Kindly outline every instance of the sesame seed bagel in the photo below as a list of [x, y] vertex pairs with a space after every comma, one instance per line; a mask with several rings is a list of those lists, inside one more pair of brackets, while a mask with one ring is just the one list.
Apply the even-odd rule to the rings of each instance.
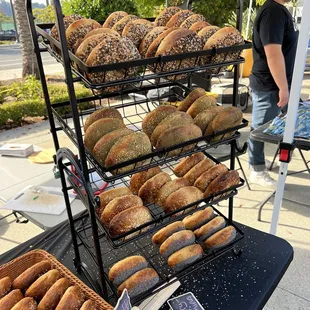
[[[82, 19], [83, 17], [77, 14], [72, 14], [74, 15], [69, 15], [64, 17], [63, 20], [65, 28], [65, 31], [69, 26], [69, 25], [78, 20]], [[58, 30], [56, 22], [55, 24], [51, 30], [51, 36], [58, 41], [59, 41], [59, 35]]]
[[104, 33], [115, 35], [118, 35], [119, 36], [118, 32], [116, 32], [116, 31], [109, 28], [104, 28], [100, 27], [102, 28], [97, 28], [89, 32], [84, 38], [84, 40], [85, 40], [91, 36]]
[[181, 28], [185, 28], [190, 29], [191, 26], [195, 23], [201, 21], [205, 21], [205, 19], [203, 15], [199, 14], [194, 14], [190, 16], [185, 20], [184, 20], [180, 26]]
[[183, 221], [185, 228], [189, 230], [193, 231], [210, 221], [214, 216], [214, 212], [212, 207], [208, 207], [206, 208], [198, 211], [184, 218]]
[[199, 31], [208, 26], [210, 26], [210, 24], [208, 22], [204, 21], [199, 21], [197, 22], [196, 22], [193, 24], [192, 25], [189, 29], [197, 33], [199, 33]]
[[185, 174], [184, 177], [185, 178], [189, 181], [191, 185], [194, 185], [195, 181], [199, 178], [201, 174], [207, 171], [215, 165], [213, 161], [211, 159], [207, 158], [204, 159], [198, 163]]
[[102, 27], [105, 28], [111, 28], [120, 20], [124, 17], [128, 15], [126, 12], [122, 11], [117, 11], [112, 13], [111, 13], [106, 20]]
[[178, 7], [169, 7], [165, 9], [156, 17], [155, 22], [154, 22], [156, 26], [166, 26], [166, 25], [172, 16], [181, 11], [182, 10]]
[[116, 23], [115, 24], [112, 28], [115, 31], [121, 35], [122, 35], [123, 30], [128, 23], [133, 20], [139, 19], [140, 18], [135, 15], [128, 15], [124, 17]]
[[177, 221], [175, 222], [170, 224], [161, 229], [153, 235], [152, 240], [153, 243], [159, 245], [161, 244], [168, 238], [173, 234], [179, 231], [181, 231], [185, 229], [184, 223], [181, 221]]
[[144, 57], [149, 47], [156, 38], [162, 33], [166, 30], [168, 29], [168, 28], [161, 26], [154, 28], [145, 35], [141, 42], [139, 46], [139, 52], [143, 58]]
[[213, 34], [215, 34], [220, 28], [216, 26], [207, 25], [207, 26], [203, 28], [198, 32], [198, 36], [203, 40], [203, 44], [205, 44]]
[[195, 230], [195, 235], [199, 241], [203, 241], [208, 238], [215, 233], [222, 229], [226, 226], [226, 220], [221, 216], [217, 216], [206, 224], [199, 228], [200, 229]]
[[159, 168], [161, 167], [154, 167], [144, 171], [140, 172], [133, 175], [130, 180], [130, 188], [134, 194], [138, 194], [139, 190], [144, 183], [151, 178], [156, 175], [162, 172], [163, 171]]
[[189, 156], [183, 159], [180, 163], [175, 166], [174, 170], [174, 174], [179, 177], [183, 177], [186, 173], [205, 158], [205, 155], [201, 152], [200, 152]]
[[189, 16], [194, 15], [194, 14], [192, 11], [188, 10], [182, 10], [173, 15], [169, 20], [166, 25], [166, 26], [170, 28], [173, 27], [180, 27], [181, 25]]

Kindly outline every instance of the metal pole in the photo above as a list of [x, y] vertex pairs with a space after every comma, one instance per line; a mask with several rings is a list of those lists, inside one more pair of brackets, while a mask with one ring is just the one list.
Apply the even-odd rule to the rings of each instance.
[[[301, 89], [304, 73], [310, 29], [310, 20], [309, 16], [310, 8], [310, 1], [308, 0], [303, 2], [304, 4], [301, 25], [296, 56], [291, 91], [289, 100], [287, 116], [285, 129], [283, 139], [284, 143], [292, 144], [293, 142], [298, 109]], [[279, 217], [279, 214], [282, 203], [288, 166], [288, 163], [281, 162], [277, 187], [270, 230], [270, 234], [276, 234]]]
[[16, 18], [14, 8], [12, 1], [13, 0], [10, 0], [11, 10], [12, 10], [12, 14], [14, 25], [14, 27], [16, 35], [16, 42], [19, 43], [19, 37], [18, 30], [16, 22]]

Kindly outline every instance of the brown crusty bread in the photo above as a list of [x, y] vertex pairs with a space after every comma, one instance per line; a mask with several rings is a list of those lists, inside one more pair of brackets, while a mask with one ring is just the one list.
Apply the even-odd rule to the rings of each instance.
[[141, 206], [137, 206], [130, 208], [123, 211], [118, 214], [114, 217], [110, 223], [109, 228], [109, 232], [111, 236], [111, 237], [115, 237], [125, 233], [130, 232], [129, 231], [139, 227], [144, 224], [151, 221], [152, 217], [148, 208]]
[[207, 198], [221, 191], [224, 191], [230, 188], [239, 184], [240, 180], [239, 174], [237, 171], [233, 170], [220, 174], [216, 179], [211, 182], [204, 193], [204, 196]]
[[214, 212], [212, 207], [208, 207], [206, 208], [198, 211], [184, 218], [183, 221], [185, 228], [193, 231], [210, 221], [214, 216]]
[[186, 112], [193, 103], [199, 98], [205, 95], [206, 93], [206, 91], [202, 88], [196, 88], [191, 92], [187, 95], [187, 96], [181, 103], [178, 107], [178, 110]]
[[1, 279], [0, 280], [0, 299], [4, 296], [10, 291], [12, 286], [12, 282], [10, 278], [11, 277], [5, 277]]
[[[69, 25], [73, 23], [75, 21], [83, 18], [83, 17], [77, 14], [74, 14], [70, 15], [64, 16], [63, 20], [65, 28], [65, 31], [69, 26]], [[57, 23], [55, 23], [51, 30], [51, 36], [58, 41], [59, 41], [59, 35], [58, 30]]]
[[217, 102], [215, 98], [212, 96], [208, 95], [204, 95], [196, 100], [197, 101], [193, 102], [187, 111], [188, 114], [193, 118], [194, 118], [200, 113], [205, 110], [211, 109], [216, 107], [217, 106]]
[[109, 272], [108, 276], [110, 281], [113, 282], [114, 285], [118, 287], [119, 285], [125, 281], [135, 273], [143, 269], [147, 268], [148, 263], [147, 262], [145, 258], [139, 255], [135, 255], [137, 256], [131, 256], [124, 259], [120, 261], [113, 265]]
[[145, 36], [154, 26], [151, 22], [145, 19], [135, 19], [137, 20], [132, 20], [128, 23], [126, 25], [123, 30], [122, 35], [123, 37], [127, 37], [129, 39], [134, 43], [136, 47], [140, 47], [139, 46], [142, 40]]
[[19, 289], [14, 289], [2, 298], [0, 300], [0, 309], [3, 310], [11, 310], [13, 306], [17, 304], [18, 302], [24, 298], [23, 294], [22, 293]]
[[183, 177], [186, 173], [205, 158], [205, 156], [202, 152], [198, 152], [185, 158], [178, 164], [174, 167], [174, 174], [179, 177]]
[[[156, 145], [156, 149], [160, 149], [167, 148], [201, 137], [202, 135], [201, 129], [197, 126], [193, 124], [189, 124], [185, 125], [181, 125], [166, 129], [162, 134], [158, 137]], [[177, 149], [169, 152], [168, 156], [174, 156], [180, 154], [181, 152], [185, 152], [194, 148], [196, 144], [189, 144], [191, 145], [185, 146], [181, 149]]]
[[48, 260], [44, 260], [40, 262], [27, 269], [14, 280], [12, 285], [14, 289], [26, 290], [30, 285], [42, 275], [51, 269], [51, 264]]
[[107, 18], [102, 27], [105, 28], [112, 28], [117, 22], [129, 14], [125, 13], [127, 12], [121, 11], [117, 11], [112, 13], [111, 13]]
[[121, 120], [123, 119], [122, 116], [118, 110], [113, 108], [108, 107], [105, 107], [101, 108], [92, 113], [86, 120], [84, 126], [84, 131], [86, 132], [90, 125], [92, 124], [96, 121], [103, 118], [117, 118]]
[[188, 186], [190, 185], [188, 180], [184, 178], [177, 178], [177, 179], [170, 181], [169, 181], [163, 185], [157, 193], [156, 200], [156, 204], [162, 207], [165, 201], [169, 195], [183, 187]]
[[156, 200], [157, 195], [162, 186], [164, 186], [167, 182], [171, 181], [170, 175], [165, 172], [161, 172], [146, 181], [141, 187], [139, 190], [138, 195], [143, 201], [146, 204], [155, 202]]
[[27, 289], [25, 293], [25, 297], [32, 297], [36, 299], [37, 300], [41, 300], [54, 283], [57, 281], [60, 275], [59, 271], [55, 269], [52, 269], [40, 277]]
[[228, 170], [228, 168], [223, 164], [217, 164], [205, 172], [201, 174], [199, 178], [195, 181], [194, 186], [198, 188], [203, 192], [205, 192], [205, 191], [211, 182], [221, 174], [227, 172]]
[[198, 36], [202, 39], [204, 44], [208, 41], [211, 36], [217, 32], [220, 28], [216, 26], [207, 25], [207, 26], [203, 28], [198, 32]]
[[40, 302], [38, 306], [37, 310], [46, 310], [55, 309], [65, 292], [71, 285], [67, 278], [61, 278], [55, 282], [46, 293]]
[[55, 310], [75, 310], [80, 309], [85, 299], [85, 297], [83, 293], [75, 286], [71, 286], [66, 290]]
[[168, 258], [168, 265], [176, 271], [179, 271], [192, 264], [197, 260], [201, 258], [203, 254], [203, 250], [201, 246], [198, 244], [193, 244], [181, 249], [173, 254]]
[[144, 37], [141, 42], [139, 46], [139, 52], [142, 57], [145, 57], [147, 51], [149, 47], [156, 38], [166, 30], [169, 28], [167, 28], [162, 26], [158, 26], [149, 31]]
[[195, 240], [195, 236], [193, 232], [190, 230], [183, 230], [173, 234], [162, 243], [159, 250], [161, 255], [165, 258], [167, 258], [172, 254], [181, 249], [187, 246], [194, 244]]
[[[105, 161], [105, 166], [110, 167], [117, 164], [123, 163], [132, 159], [138, 158], [144, 155], [151, 153], [152, 147], [149, 139], [145, 133], [141, 132], [135, 132], [120, 138], [112, 147], [109, 152]], [[122, 168], [118, 169], [118, 173], [122, 173], [139, 166], [142, 165], [143, 161], [138, 162], [138, 163], [126, 166]]]
[[118, 295], [120, 296], [125, 288], [126, 288], [130, 297], [133, 298], [149, 290], [157, 284], [159, 280], [159, 277], [156, 271], [152, 268], [146, 268], [139, 271], [134, 274], [119, 286], [118, 291]]
[[213, 120], [219, 112], [220, 112], [225, 108], [222, 106], [218, 106], [211, 109], [208, 109], [201, 112], [194, 118], [194, 123], [201, 128], [201, 129], [204, 134], [208, 126]]
[[69, 26], [66, 30], [66, 36], [68, 49], [75, 53], [77, 49], [83, 40], [87, 33], [88, 33], [94, 29], [99, 28], [102, 26], [96, 21], [91, 19], [87, 19], [83, 18], [73, 22]]
[[189, 29], [196, 32], [197, 33], [199, 33], [199, 31], [208, 26], [210, 26], [210, 24], [208, 22], [204, 21], [200, 21], [196, 22], [193, 24], [192, 25]]
[[126, 128], [121, 128], [113, 131], [107, 134], [100, 138], [98, 142], [95, 145], [93, 150], [93, 154], [99, 163], [103, 166], [105, 165], [105, 161], [107, 157], [109, 152], [114, 144], [122, 137], [126, 136], [133, 133], [134, 131], [125, 127]]
[[169, 115], [163, 120], [162, 120], [154, 130], [151, 136], [151, 141], [152, 145], [156, 145], [157, 141], [157, 140], [162, 133], [166, 130], [173, 127], [178, 126], [181, 124], [184, 125], [189, 124], [193, 124], [194, 122], [192, 118], [187, 113], [179, 111], [178, 111]]
[[102, 223], [106, 226], [110, 226], [109, 225], [111, 221], [116, 215], [125, 210], [135, 206], [143, 206], [143, 202], [140, 197], [139, 197], [135, 195], [125, 195], [127, 196], [123, 196], [115, 198], [110, 202], [107, 204], [103, 211], [101, 215], [101, 219]]
[[112, 29], [108, 28], [104, 28], [100, 27], [102, 28], [97, 28], [89, 32], [84, 38], [84, 39], [82, 43], [87, 39], [92, 36], [94, 35], [103, 34], [109, 34], [119, 36], [119, 33], [116, 31]]
[[142, 129], [144, 133], [145, 133], [150, 137], [155, 129], [159, 124], [161, 121], [165, 119], [168, 115], [173, 113], [176, 112], [176, 107], [172, 106], [161, 105], [152, 111], [147, 114], [144, 118], [142, 122]]
[[92, 300], [89, 300], [85, 301], [80, 309], [81, 310], [97, 310], [97, 308], [95, 304]]
[[127, 24], [128, 23], [133, 20], [139, 19], [140, 18], [135, 15], [127, 15], [121, 19], [116, 23], [115, 24], [111, 29], [122, 35], [123, 30]]
[[108, 134], [108, 133], [121, 128], [124, 128], [125, 126], [122, 119], [116, 118], [101, 118], [93, 123], [88, 127], [84, 137], [84, 143], [87, 149], [91, 152], [93, 152], [93, 150], [96, 144], [104, 135]]
[[226, 226], [226, 220], [221, 216], [216, 216], [216, 217], [198, 229], [194, 231], [196, 237], [199, 241], [203, 241], [208, 238], [212, 235], [218, 231], [222, 229]]
[[188, 10], [183, 10], [174, 14], [169, 20], [166, 25], [166, 26], [170, 28], [173, 27], [180, 27], [181, 25], [189, 16], [194, 15], [194, 14], [192, 11]]
[[153, 235], [152, 240], [153, 243], [159, 245], [161, 244], [168, 238], [173, 234], [180, 231], [185, 230], [185, 227], [183, 222], [181, 221], [177, 221], [175, 222], [170, 224], [161, 229]]
[[227, 245], [233, 241], [235, 239], [236, 235], [236, 229], [232, 226], [227, 226], [227, 227], [217, 232], [210, 237], [204, 241], [204, 247], [210, 250], [215, 250], [223, 247]]
[[211, 159], [207, 158], [205, 158], [188, 171], [184, 176], [189, 182], [192, 185], [194, 185], [195, 181], [200, 177], [200, 175], [207, 171], [215, 165], [215, 164]]
[[155, 23], [156, 26], [166, 26], [166, 25], [172, 16], [177, 13], [181, 11], [182, 10], [178, 7], [169, 7], [165, 9], [156, 17], [154, 24]]
[[37, 310], [37, 305], [36, 301], [32, 298], [30, 297], [26, 297], [21, 300], [16, 304], [15, 305], [11, 310]]
[[131, 191], [135, 194], [138, 194], [139, 190], [144, 183], [151, 178], [157, 174], [161, 173], [162, 172], [161, 168], [157, 166], [149, 169], [145, 171], [140, 172], [133, 175], [132, 176], [130, 180], [130, 187]]
[[180, 26], [181, 28], [185, 28], [190, 29], [191, 26], [197, 22], [201, 21], [205, 21], [205, 19], [203, 15], [199, 14], [194, 14], [188, 17], [188, 18], [184, 20]]
[[163, 207], [166, 213], [170, 213], [180, 209], [181, 208], [193, 203], [199, 201], [203, 199], [203, 194], [200, 190], [195, 187], [191, 186], [187, 186], [180, 189], [174, 192], [168, 196], [165, 202]]

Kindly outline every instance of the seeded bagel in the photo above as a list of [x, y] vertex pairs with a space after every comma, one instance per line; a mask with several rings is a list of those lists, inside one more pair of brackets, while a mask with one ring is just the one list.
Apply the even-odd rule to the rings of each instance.
[[208, 238], [212, 235], [225, 227], [226, 223], [225, 219], [221, 216], [217, 216], [206, 224], [199, 228], [200, 229], [195, 230], [195, 235], [199, 241], [203, 241]]
[[214, 216], [214, 212], [212, 207], [208, 207], [206, 208], [198, 211], [184, 218], [183, 221], [185, 228], [189, 230], [193, 231], [210, 221]]
[[181, 11], [182, 10], [178, 7], [169, 7], [165, 9], [156, 17], [155, 22], [154, 22], [156, 26], [166, 26], [166, 25], [172, 16], [177, 13]]
[[[65, 30], [74, 22], [83, 18], [83, 17], [77, 14], [72, 14], [74, 15], [69, 15], [64, 17], [63, 19]], [[58, 41], [59, 41], [59, 35], [57, 25], [57, 23], [55, 23], [51, 30], [51, 36]]]
[[181, 103], [178, 107], [178, 110], [186, 112], [195, 101], [206, 94], [206, 91], [202, 88], [195, 88], [194, 90], [190, 92], [187, 96]]
[[170, 28], [173, 27], [180, 27], [181, 25], [189, 16], [194, 15], [194, 14], [192, 11], [188, 10], [182, 10], [173, 15], [169, 20], [166, 25], [166, 26]]
[[217, 105], [216, 99], [212, 96], [208, 95], [204, 95], [196, 100], [189, 108], [187, 111], [188, 114], [193, 118], [194, 118], [200, 113], [205, 110], [207, 110], [216, 107]]
[[174, 170], [174, 174], [179, 177], [183, 177], [186, 173], [205, 158], [205, 155], [201, 152], [200, 152], [189, 156], [183, 159], [180, 163], [175, 166]]
[[206, 240], [204, 242], [204, 247], [210, 250], [216, 250], [225, 246], [232, 242], [235, 238], [236, 236], [236, 230], [233, 226], [229, 226], [217, 232], [210, 237]]
[[105, 28], [112, 28], [117, 22], [129, 14], [125, 13], [127, 12], [121, 11], [117, 11], [112, 13], [111, 13], [106, 20], [102, 27]]
[[139, 190], [144, 183], [151, 178], [156, 175], [162, 172], [162, 170], [158, 167], [154, 167], [144, 171], [140, 172], [133, 175], [130, 180], [130, 188], [134, 194], [138, 194]]
[[100, 27], [102, 28], [97, 28], [89, 32], [84, 38], [84, 40], [85, 40], [90, 37], [94, 35], [101, 34], [109, 34], [119, 36], [118, 32], [109, 28], [104, 28]]
[[144, 37], [141, 42], [139, 46], [139, 52], [142, 57], [145, 57], [145, 55], [149, 47], [156, 38], [166, 30], [168, 29], [168, 28], [161, 26], [160, 27], [156, 27], [149, 31]]
[[220, 112], [225, 108], [222, 106], [218, 106], [211, 109], [208, 109], [201, 112], [194, 118], [194, 124], [201, 128], [201, 129], [204, 134], [206, 130], [209, 125], [213, 120], [219, 112]]
[[152, 240], [153, 243], [159, 245], [161, 244], [168, 238], [173, 234], [179, 231], [185, 230], [185, 227], [182, 221], [177, 221], [175, 222], [170, 224], [161, 229], [153, 235]]
[[198, 33], [198, 35], [202, 40], [204, 44], [208, 41], [211, 36], [217, 32], [220, 28], [216, 26], [207, 25], [207, 26], [201, 29]]
[[204, 21], [199, 21], [197, 22], [196, 22], [193, 24], [192, 25], [189, 29], [197, 33], [199, 33], [199, 31], [208, 26], [210, 26], [210, 24], [208, 22]]
[[207, 171], [214, 166], [214, 162], [210, 159], [209, 158], [205, 158], [188, 171], [184, 176], [190, 183], [192, 185], [194, 185], [195, 181], [199, 178], [201, 174]]
[[194, 14], [190, 16], [185, 20], [184, 20], [180, 26], [181, 28], [185, 28], [190, 29], [191, 26], [195, 23], [201, 21], [205, 21], [205, 19], [203, 15], [199, 14]]
[[111, 28], [115, 31], [121, 35], [122, 35], [123, 30], [127, 24], [128, 23], [133, 20], [139, 19], [140, 18], [135, 15], [127, 15], [121, 19]]

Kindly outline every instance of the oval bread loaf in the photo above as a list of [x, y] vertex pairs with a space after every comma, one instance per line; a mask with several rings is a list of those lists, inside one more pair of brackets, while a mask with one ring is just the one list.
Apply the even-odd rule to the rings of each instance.
[[149, 31], [151, 31], [154, 26], [153, 25], [150, 21], [143, 19], [137, 19], [129, 22], [124, 28], [122, 34], [122, 36], [126, 37], [132, 41], [137, 48], [140, 44], [142, 40], [146, 35]]
[[110, 202], [114, 199], [118, 197], [121, 197], [126, 195], [130, 195], [132, 194], [131, 190], [127, 187], [117, 187], [119, 188], [115, 188], [105, 191], [99, 195], [100, 201], [100, 208], [102, 208], [102, 212], [106, 206]]
[[132, 275], [141, 270], [147, 268], [148, 263], [144, 257], [138, 255], [136, 256], [131, 256], [124, 259], [120, 261], [113, 265], [109, 272], [108, 276], [110, 281], [112, 281], [115, 286], [118, 286], [132, 276]]
[[187, 96], [181, 103], [178, 108], [179, 111], [182, 111], [186, 112], [193, 103], [199, 98], [205, 95], [206, 93], [206, 91], [204, 89], [200, 88], [196, 88], [191, 92], [187, 95]]
[[156, 233], [153, 235], [152, 240], [153, 243], [159, 245], [161, 244], [168, 238], [173, 234], [180, 231], [185, 230], [185, 227], [183, 222], [181, 221], [177, 221], [175, 222], [170, 224], [161, 229]]
[[220, 249], [221, 248], [227, 245], [233, 241], [235, 239], [236, 235], [236, 230], [233, 226], [229, 226], [217, 232], [210, 237], [204, 241], [204, 245], [207, 249], [212, 250]]
[[103, 34], [107, 34], [119, 36], [119, 33], [116, 31], [112, 29], [108, 28], [101, 28], [103, 27], [94, 29], [87, 34], [84, 38], [84, 39], [82, 43], [87, 39], [92, 36], [94, 35]]
[[213, 108], [205, 110], [201, 112], [194, 118], [194, 122], [197, 126], [201, 128], [202, 132], [205, 133], [207, 128], [219, 112], [220, 112], [225, 108], [222, 106], [218, 106]]
[[[83, 18], [83, 17], [77, 14], [73, 14], [71, 15], [65, 16], [63, 19], [65, 30], [69, 27], [69, 25], [73, 23], [75, 21]], [[55, 23], [51, 30], [51, 36], [58, 41], [59, 41], [59, 35], [58, 30], [57, 23]]]
[[125, 13], [127, 12], [121, 11], [117, 11], [112, 13], [111, 13], [106, 20], [102, 27], [105, 28], [112, 28], [117, 22], [129, 14]]
[[188, 171], [184, 176], [189, 182], [192, 185], [194, 185], [195, 181], [199, 178], [201, 174], [207, 171], [215, 165], [213, 161], [211, 159], [207, 158], [205, 158]]
[[121, 19], [116, 23], [115, 24], [111, 29], [122, 35], [123, 30], [128, 23], [133, 20], [139, 19], [140, 18], [135, 15], [127, 15]]
[[85, 301], [80, 309], [81, 310], [97, 310], [96, 304], [91, 300], [86, 300], [88, 301]]
[[197, 22], [196, 22], [193, 24], [192, 25], [189, 29], [197, 33], [199, 33], [199, 31], [208, 26], [210, 26], [210, 24], [208, 22], [204, 21], [199, 21]]
[[212, 96], [208, 95], [205, 95], [199, 98], [194, 102], [192, 104], [187, 111], [188, 114], [193, 118], [194, 118], [200, 113], [205, 110], [211, 109], [216, 107], [217, 105], [216, 99]]
[[75, 310], [80, 309], [85, 299], [85, 297], [83, 293], [75, 286], [71, 286], [66, 290], [55, 310]]
[[205, 156], [202, 152], [198, 152], [183, 159], [180, 163], [175, 166], [174, 170], [174, 174], [179, 177], [183, 177], [186, 173], [205, 158]]
[[144, 171], [140, 172], [133, 175], [130, 180], [130, 188], [134, 194], [138, 194], [139, 190], [144, 183], [151, 178], [156, 175], [162, 172], [163, 171], [159, 168], [161, 167], [154, 167]]
[[213, 26], [209, 25], [203, 28], [198, 32], [198, 36], [201, 38], [204, 44], [208, 41], [211, 36], [217, 32], [220, 28], [216, 26]]
[[21, 300], [16, 304], [15, 305], [11, 310], [35, 310], [37, 309], [37, 305], [36, 301], [32, 298], [30, 297], [26, 297]]
[[172, 16], [181, 11], [182, 10], [178, 7], [169, 7], [165, 9], [156, 17], [154, 24], [155, 23], [156, 26], [166, 26], [166, 25]]
[[173, 27], [180, 27], [181, 25], [189, 16], [194, 15], [194, 14], [192, 11], [188, 10], [183, 10], [179, 12], [178, 12], [171, 17], [167, 23], [166, 26], [170, 28]]
[[10, 278], [11, 277], [5, 277], [1, 279], [0, 280], [0, 299], [4, 296], [10, 291], [12, 286], [12, 282]]
[[203, 241], [208, 238], [212, 235], [218, 231], [222, 229], [226, 226], [226, 222], [224, 218], [220, 216], [217, 216], [206, 224], [199, 228], [200, 229], [195, 230], [195, 235], [199, 241]]
[[203, 15], [199, 14], [194, 14], [190, 16], [185, 20], [184, 20], [180, 26], [181, 28], [185, 28], [190, 29], [191, 26], [195, 23], [201, 21], [205, 21], [205, 19]]
[[210, 221], [214, 216], [214, 212], [212, 207], [208, 207], [203, 210], [198, 211], [184, 218], [183, 221], [185, 228], [193, 231]]
[[15, 305], [21, 300], [24, 298], [22, 292], [18, 289], [14, 289], [2, 298], [0, 300], [0, 309], [3, 310], [11, 310], [13, 307]]
[[139, 46], [139, 52], [143, 58], [144, 58], [149, 47], [156, 38], [162, 33], [169, 28], [164, 27], [160, 26], [162, 27], [156, 27], [149, 31], [144, 37], [141, 42]]

